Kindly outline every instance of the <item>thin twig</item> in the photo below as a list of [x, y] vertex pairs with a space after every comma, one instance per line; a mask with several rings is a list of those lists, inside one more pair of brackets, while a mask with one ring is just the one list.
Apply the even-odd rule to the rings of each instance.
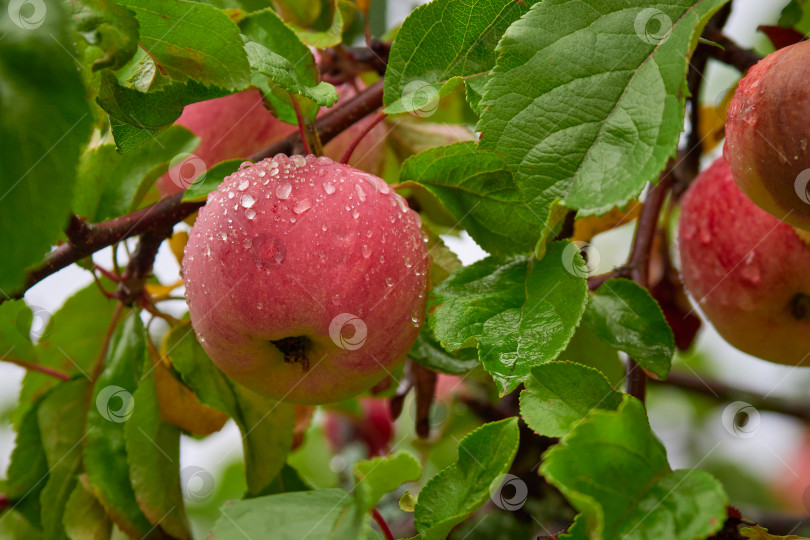
[[305, 154], [311, 154], [311, 152], [305, 127], [305, 121], [299, 105], [294, 95], [289, 94], [291, 99], [296, 116], [298, 124], [299, 131]]
[[707, 39], [721, 46], [703, 43], [698, 46], [706, 49], [709, 56], [735, 68], [744, 73], [756, 64], [761, 58], [751, 50], [743, 48], [726, 36], [720, 30], [710, 30], [707, 33]]
[[[655, 238], [657, 234], [660, 212], [671, 186], [672, 161], [669, 162], [658, 183], [652, 186], [644, 202], [638, 221], [631, 251], [627, 265], [630, 271], [630, 277], [641, 286], [647, 288], [649, 284], [649, 265]], [[626, 391], [643, 402], [645, 399], [647, 378], [645, 373], [632, 358], [628, 360]]]
[[383, 517], [376, 508], [372, 508], [370, 512], [374, 520], [377, 524], [384, 536], [386, 540], [396, 540], [390, 529], [387, 523]]
[[117, 326], [123, 311], [123, 305], [121, 302], [117, 302], [105, 335], [101, 349], [97, 358], [91, 374], [91, 379], [93, 382], [97, 381], [102, 372], [112, 336]]
[[59, 370], [47, 367], [34, 363], [10, 357], [2, 357], [0, 360], [16, 365], [30, 371], [35, 371], [64, 381], [68, 381], [72, 378], [70, 375]]

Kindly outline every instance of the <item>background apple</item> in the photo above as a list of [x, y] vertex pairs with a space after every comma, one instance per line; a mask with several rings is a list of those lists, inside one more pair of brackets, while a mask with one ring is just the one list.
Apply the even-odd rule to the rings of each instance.
[[199, 340], [217, 366], [242, 384], [270, 397], [303, 404], [336, 402], [361, 392], [382, 379], [390, 368], [402, 359], [417, 337], [423, 316], [428, 263], [418, 217], [381, 179], [325, 157], [278, 156], [244, 168], [227, 178], [202, 209], [189, 237], [183, 264], [190, 315]]
[[683, 198], [679, 226], [679, 238], [682, 275], [688, 290], [717, 330], [729, 343], [746, 353], [778, 363], [796, 365], [804, 363], [810, 365], [810, 320], [807, 315], [810, 302], [810, 275], [802, 269], [810, 268], [810, 249], [797, 235], [791, 226], [778, 220], [751, 202], [735, 185], [729, 165], [721, 157], [697, 177]]
[[805, 41], [779, 50], [769, 55], [752, 68], [746, 77], [741, 80], [735, 95], [729, 107], [726, 125], [726, 140], [725, 155], [729, 162], [738, 187], [760, 207], [782, 220], [804, 229], [810, 229], [810, 145], [810, 124], [807, 120], [810, 116], [810, 41]]
[[[298, 127], [279, 120], [264, 107], [261, 93], [256, 89], [250, 89], [224, 97], [192, 104], [185, 107], [182, 114], [175, 123], [187, 128], [200, 138], [200, 143], [193, 153], [209, 168], [219, 162], [230, 159], [246, 158], [296, 131]], [[352, 154], [349, 164], [364, 171], [379, 175], [382, 169], [384, 156], [383, 143], [389, 129], [381, 122], [363, 138]], [[324, 146], [324, 155], [338, 162], [351, 143], [373, 119], [375, 115], [369, 115], [353, 125]], [[169, 195], [185, 189], [195, 178], [185, 178], [180, 172], [182, 162], [157, 180], [157, 187], [161, 195]], [[350, 99], [357, 93], [349, 83], [338, 87], [339, 102]], [[329, 109], [322, 109], [321, 114], [327, 113]]]

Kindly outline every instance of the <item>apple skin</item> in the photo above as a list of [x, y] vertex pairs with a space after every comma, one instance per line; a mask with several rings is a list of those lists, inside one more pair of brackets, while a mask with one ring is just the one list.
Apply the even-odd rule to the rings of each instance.
[[760, 207], [780, 219], [803, 229], [810, 229], [810, 150], [808, 146], [810, 142], [810, 41], [805, 41], [779, 50], [769, 55], [755, 65], [741, 81], [728, 110], [724, 153], [731, 166], [737, 186]]
[[329, 411], [326, 416], [324, 427], [327, 438], [334, 453], [341, 451], [349, 444], [354, 441], [360, 442], [366, 446], [368, 457], [388, 455], [394, 435], [394, 421], [391, 415], [387, 399], [360, 398], [359, 404], [363, 412], [357, 416], [333, 411]]
[[273, 398], [299, 404], [319, 404], [341, 401], [375, 385], [406, 355], [418, 335], [424, 314], [428, 261], [418, 215], [379, 178], [325, 157], [279, 156], [250, 165], [246, 164], [211, 193], [192, 229], [182, 262], [191, 322], [204, 349], [221, 370], [248, 388]]
[[791, 365], [810, 364], [810, 324], [802, 310], [794, 305], [798, 294], [810, 295], [810, 275], [804, 270], [810, 266], [810, 248], [799, 237], [791, 226], [777, 219], [754, 204], [735, 185], [729, 165], [721, 157], [698, 176], [682, 199], [679, 226], [679, 245], [682, 277], [687, 288], [703, 312], [723, 338], [741, 351], [772, 362]]
[[[256, 89], [250, 89], [238, 93], [215, 99], [199, 102], [186, 106], [175, 124], [185, 127], [201, 139], [193, 154], [202, 160], [207, 168], [227, 159], [244, 159], [297, 131], [297, 126], [281, 122], [264, 107], [261, 93]], [[382, 141], [386, 139], [387, 129], [381, 122], [371, 130], [360, 142], [349, 160], [349, 165], [379, 176], [382, 172], [384, 155]], [[324, 155], [338, 161], [351, 143], [373, 119], [375, 115], [370, 115], [357, 122], [324, 146]], [[156, 184], [161, 196], [171, 195], [185, 189], [194, 178], [182, 178], [177, 170], [182, 163], [159, 178]], [[357, 93], [349, 84], [338, 87], [339, 100], [348, 100]], [[330, 110], [322, 109], [319, 116]]]

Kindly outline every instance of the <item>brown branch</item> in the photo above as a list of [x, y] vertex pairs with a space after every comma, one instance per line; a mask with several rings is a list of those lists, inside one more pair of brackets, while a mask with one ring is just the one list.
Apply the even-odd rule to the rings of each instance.
[[[652, 186], [644, 202], [638, 221], [628, 264], [631, 279], [646, 289], [649, 285], [649, 265], [655, 238], [657, 233], [660, 213], [664, 202], [671, 187], [672, 159], [660, 177], [658, 184]], [[628, 360], [626, 391], [643, 402], [645, 399], [647, 378], [645, 373], [632, 358]]]
[[766, 397], [751, 391], [744, 390], [716, 381], [699, 378], [679, 373], [671, 372], [666, 380], [654, 380], [655, 384], [663, 386], [671, 386], [695, 393], [701, 394], [722, 402], [744, 401], [758, 410], [774, 412], [794, 417], [810, 424], [810, 407], [802, 404], [779, 398]]
[[[30, 272], [23, 288], [11, 295], [12, 300], [21, 298], [26, 291], [45, 278], [66, 267], [104, 248], [147, 231], [166, 230], [201, 207], [204, 202], [182, 202], [183, 193], [177, 193], [162, 199], [152, 205], [123, 216], [95, 224], [84, 223], [81, 219], [72, 217], [67, 228], [69, 241], [60, 245], [48, 254], [40, 265]], [[381, 79], [332, 112], [315, 121], [315, 127], [324, 143], [328, 142], [354, 123], [378, 109], [382, 105], [383, 83]], [[259, 160], [280, 153], [290, 153], [295, 144], [300, 144], [300, 137], [297, 132], [251, 156], [251, 160]], [[0, 296], [0, 304], [6, 299]]]

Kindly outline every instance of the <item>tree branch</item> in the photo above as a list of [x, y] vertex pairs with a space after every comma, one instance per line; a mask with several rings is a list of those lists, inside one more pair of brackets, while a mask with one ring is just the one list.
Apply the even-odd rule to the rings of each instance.
[[[95, 224], [89, 224], [72, 215], [67, 229], [68, 242], [61, 244], [48, 254], [40, 265], [30, 272], [23, 288], [11, 295], [12, 300], [22, 298], [25, 292], [43, 279], [68, 266], [102, 249], [130, 237], [140, 235], [148, 231], [169, 229], [202, 206], [204, 202], [182, 202], [183, 193], [177, 193], [162, 199], [152, 205], [123, 216]], [[372, 113], [382, 105], [383, 83], [382, 78], [333, 111], [316, 120], [315, 126], [324, 144], [359, 120]], [[299, 133], [294, 133], [249, 158], [256, 161], [281, 153], [288, 153], [301, 141]], [[6, 299], [0, 296], [0, 304]]]
[[758, 410], [774, 412], [794, 417], [810, 424], [810, 406], [804, 405], [780, 398], [774, 398], [763, 396], [754, 392], [744, 390], [716, 381], [699, 378], [679, 373], [671, 372], [666, 380], [654, 381], [656, 385], [676, 387], [694, 393], [702, 394], [722, 402], [744, 401]]
[[[673, 163], [671, 159], [660, 178], [658, 184], [652, 186], [644, 202], [638, 221], [631, 251], [628, 261], [631, 279], [646, 289], [649, 285], [649, 265], [654, 242], [657, 232], [660, 213], [664, 202], [670, 190]], [[645, 398], [647, 377], [643, 370], [632, 358], [628, 360], [626, 391], [643, 402]]]
[[751, 50], [742, 47], [723, 34], [720, 30], [714, 29], [710, 29], [706, 34], [707, 39], [721, 46], [720, 48], [712, 44], [701, 43], [698, 48], [705, 48], [709, 57], [716, 59], [739, 70], [740, 72], [745, 73], [761, 59], [758, 55]]

